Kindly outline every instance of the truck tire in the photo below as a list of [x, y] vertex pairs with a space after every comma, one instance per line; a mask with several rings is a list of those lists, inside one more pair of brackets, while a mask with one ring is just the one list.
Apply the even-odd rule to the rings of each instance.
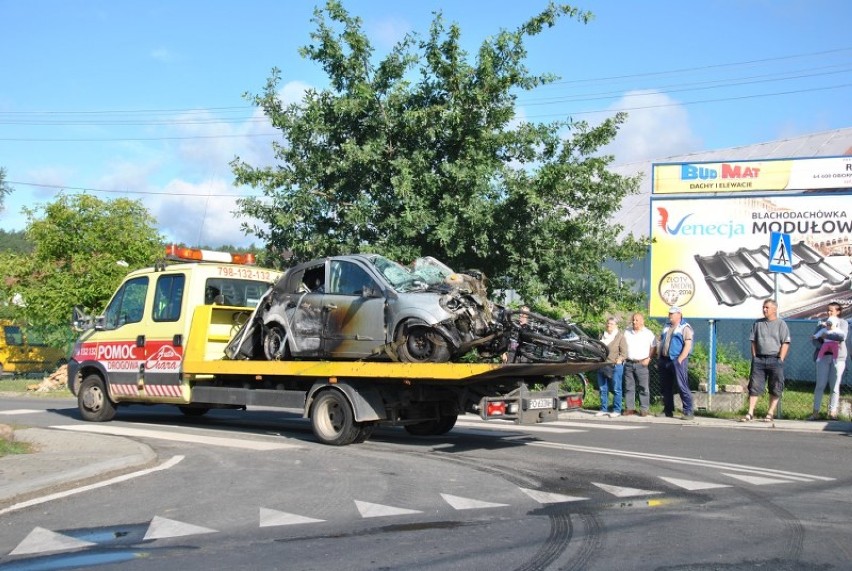
[[78, 393], [78, 407], [82, 417], [85, 421], [100, 422], [105, 422], [113, 419], [115, 415], [116, 409], [115, 404], [111, 401], [107, 392], [103, 381], [99, 375], [95, 374], [90, 374], [81, 383]]
[[178, 407], [182, 414], [188, 417], [199, 417], [203, 416], [208, 413], [210, 409], [206, 407], [179, 406]]
[[397, 339], [398, 343], [398, 356], [401, 362], [426, 363], [443, 363], [449, 361], [451, 355], [447, 342], [441, 335], [431, 330], [426, 325], [420, 326], [414, 325], [400, 328]]
[[[363, 426], [358, 424], [354, 420], [354, 412], [347, 398], [339, 390], [324, 390], [317, 395], [311, 407], [311, 423], [314, 434], [321, 443], [336, 446], [343, 446], [355, 442], [357, 438], [363, 434]], [[368, 432], [363, 438], [369, 437]]]
[[445, 434], [453, 428], [459, 415], [454, 414], [452, 415], [441, 415], [439, 419], [425, 421], [420, 423], [405, 425], [404, 427], [407, 432], [415, 436], [436, 436]]

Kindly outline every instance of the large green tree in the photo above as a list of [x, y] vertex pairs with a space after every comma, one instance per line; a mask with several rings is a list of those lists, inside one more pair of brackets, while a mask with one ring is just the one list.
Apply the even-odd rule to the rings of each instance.
[[29, 255], [0, 253], [0, 272], [5, 278], [0, 284], [0, 300], [12, 305], [18, 319], [52, 331], [67, 329], [73, 306], [80, 305], [89, 310], [98, 311], [102, 309], [120, 281], [129, 270], [149, 265], [162, 255], [161, 239], [155, 228], [155, 221], [140, 202], [122, 198], [105, 201], [89, 195], [60, 195], [55, 201], [25, 210], [28, 220], [26, 235], [35, 248]]
[[613, 158], [598, 151], [613, 139], [626, 116], [620, 113], [595, 126], [568, 118], [544, 124], [520, 120], [516, 114], [516, 95], [557, 79], [551, 75], [534, 75], [525, 67], [526, 41], [566, 17], [586, 24], [592, 15], [569, 6], [552, 4], [513, 31], [503, 30], [482, 42], [474, 58], [461, 48], [461, 30], [436, 14], [427, 37], [409, 34], [379, 61], [359, 19], [350, 15], [338, 1], [330, 0], [314, 12], [312, 42], [300, 50], [301, 55], [320, 64], [328, 76], [328, 88], [308, 90], [301, 101], [286, 106], [279, 97], [281, 71], [274, 69], [261, 94], [246, 96], [262, 109], [283, 137], [273, 144], [278, 166], [251, 166], [237, 157], [232, 164], [237, 182], [261, 189], [262, 196], [240, 200], [240, 212], [260, 222], [245, 228], [266, 241], [269, 252], [292, 252], [292, 262], [330, 254], [374, 251], [405, 262], [421, 255], [433, 255], [457, 269], [481, 269], [491, 278], [493, 287], [513, 287], [527, 299], [572, 300], [577, 307], [593, 313], [630, 290], [602, 265], [608, 259], [627, 261], [643, 255], [645, 246], [632, 238], [618, 240], [622, 228], [609, 221], [626, 194], [637, 191], [639, 179], [617, 176], [607, 169]]

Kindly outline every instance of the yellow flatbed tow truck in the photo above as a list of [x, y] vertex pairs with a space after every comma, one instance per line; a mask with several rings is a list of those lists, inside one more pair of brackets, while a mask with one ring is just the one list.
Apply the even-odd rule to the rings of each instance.
[[[111, 421], [120, 405], [172, 404], [188, 416], [201, 416], [213, 408], [277, 407], [298, 410], [310, 420], [315, 437], [324, 444], [345, 445], [366, 440], [378, 424], [401, 426], [416, 436], [441, 435], [452, 429], [460, 413], [473, 412], [485, 419], [506, 419], [522, 425], [556, 420], [559, 412], [582, 407], [582, 394], [559, 390], [563, 377], [596, 369], [601, 363], [413, 363], [380, 361], [258, 360], [227, 359], [224, 349], [279, 272], [253, 269], [218, 258], [211, 262], [195, 256], [196, 262], [136, 270], [127, 276], [108, 305], [104, 316], [93, 320], [78, 341], [69, 364], [69, 387], [77, 397], [82, 417], [91, 421]], [[186, 257], [196, 251], [178, 253], [172, 248], [170, 257]]]

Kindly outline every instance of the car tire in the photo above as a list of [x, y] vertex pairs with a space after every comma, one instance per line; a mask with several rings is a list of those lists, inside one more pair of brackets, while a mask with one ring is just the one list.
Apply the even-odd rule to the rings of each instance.
[[288, 360], [290, 356], [285, 330], [279, 324], [273, 323], [264, 329], [263, 342], [263, 348], [264, 356], [268, 361]]
[[110, 399], [105, 386], [104, 382], [98, 374], [90, 374], [81, 383], [78, 393], [78, 407], [82, 417], [85, 421], [100, 422], [105, 422], [113, 419], [116, 412], [116, 406]]
[[440, 335], [425, 325], [414, 325], [401, 327], [397, 336], [398, 347], [397, 354], [400, 361], [416, 363], [443, 363], [449, 361], [451, 354], [447, 341]]

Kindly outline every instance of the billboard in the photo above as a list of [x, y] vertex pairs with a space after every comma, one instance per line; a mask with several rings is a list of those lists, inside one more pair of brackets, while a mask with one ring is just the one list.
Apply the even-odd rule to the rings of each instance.
[[[813, 318], [822, 313], [829, 300], [852, 305], [852, 156], [828, 159], [799, 159], [654, 165], [654, 195], [651, 200], [651, 247], [650, 316], [665, 317], [669, 305], [679, 305], [690, 318], [758, 318], [765, 299], [778, 299], [780, 315], [786, 318]], [[773, 260], [777, 253], [771, 251], [773, 235], [780, 233], [789, 239], [789, 259]], [[689, 186], [697, 184], [713, 185], [711, 193]], [[773, 271], [780, 264], [792, 266], [790, 273]], [[749, 194], [737, 183], [751, 182]], [[695, 182], [692, 175], [705, 177], [702, 182]]]
[[743, 192], [773, 192], [789, 190], [821, 190], [846, 188], [852, 190], [852, 156], [799, 159], [760, 160], [658, 164], [653, 166], [653, 194], [697, 194]]

